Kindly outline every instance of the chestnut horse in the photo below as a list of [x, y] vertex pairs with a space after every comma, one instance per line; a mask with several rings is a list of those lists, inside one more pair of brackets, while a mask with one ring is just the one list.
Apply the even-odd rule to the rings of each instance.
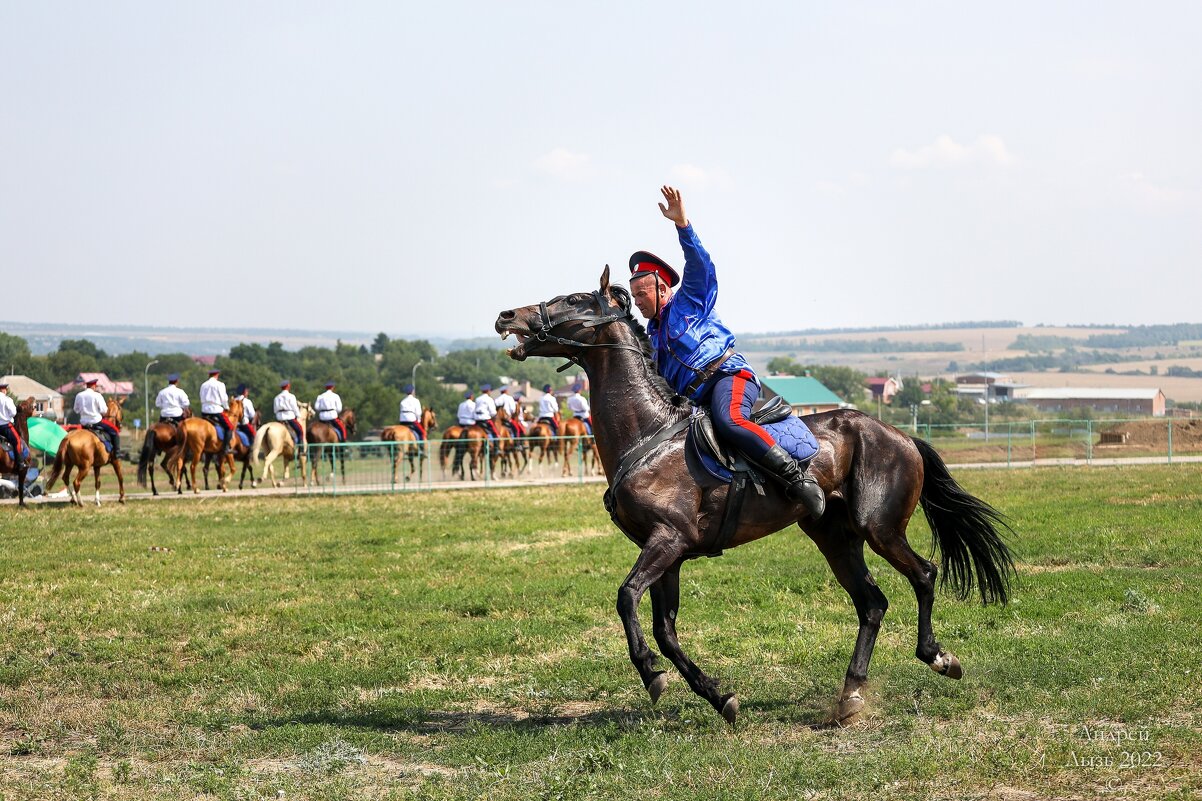
[[459, 424], [455, 424], [450, 426], [442, 432], [441, 441], [439, 447], [439, 464], [443, 479], [447, 478], [447, 461], [453, 452], [456, 456], [452, 465], [452, 477], [458, 472], [462, 476], [462, 460], [461, 456], [464, 446], [460, 439], [465, 427]]
[[618, 593], [617, 609], [625, 630], [629, 655], [654, 703], [666, 687], [667, 673], [656, 669], [657, 655], [649, 648], [638, 618], [640, 599], [650, 589], [654, 639], [692, 689], [733, 725], [738, 715], [736, 694], [720, 692], [718, 682], [704, 673], [683, 651], [675, 631], [681, 595], [679, 571], [685, 560], [741, 545], [798, 524], [815, 543], [855, 605], [860, 627], [835, 714], [842, 721], [861, 712], [869, 662], [888, 602], [864, 563], [865, 542], [910, 581], [918, 602], [917, 658], [942, 675], [958, 680], [963, 673], [959, 661], [935, 640], [931, 619], [937, 568], [908, 545], [905, 528], [920, 503], [943, 559], [944, 580], [961, 599], [970, 595], [975, 580], [983, 602], [1006, 601], [1014, 562], [1000, 530], [1010, 530], [999, 511], [960, 488], [932, 446], [856, 410], [837, 410], [804, 418], [821, 447], [810, 468], [829, 499], [824, 516], [814, 521], [776, 485], [769, 483], [764, 496], [748, 491], [732, 532], [723, 537], [723, 516], [730, 485], [711, 480], [699, 483], [686, 464], [684, 424], [690, 408], [654, 371], [649, 337], [631, 313], [631, 298], [626, 288], [610, 285], [607, 265], [597, 291], [578, 293], [500, 313], [494, 327], [503, 337], [514, 333], [520, 342], [508, 354], [517, 361], [532, 356], [564, 357], [580, 362], [588, 373], [594, 406], [595, 438], [610, 486], [606, 504], [616, 524], [641, 550]]
[[[147, 487], [147, 475], [153, 495], [159, 495], [155, 482], [155, 459], [161, 453], [163, 457], [161, 466], [167, 474], [174, 488], [173, 478], [168, 466], [170, 451], [178, 445], [182, 438], [179, 425], [161, 421], [148, 426], [139, 459], [137, 474], [137, 481], [140, 486]], [[184, 408], [184, 419], [191, 418], [191, 409]]]
[[[217, 434], [217, 427], [207, 419], [192, 417], [180, 422], [180, 440], [168, 457], [169, 472], [173, 475], [178, 495], [183, 493], [183, 474], [186, 458], [190, 466], [190, 480], [193, 493], [199, 494], [199, 487], [196, 482], [196, 471], [202, 457], [220, 456], [217, 460], [217, 486], [222, 492], [226, 492], [233, 472], [233, 452], [220, 457], [224, 442]], [[227, 416], [230, 420], [240, 420], [242, 413], [242, 404], [240, 400], [230, 400]]]
[[[277, 458], [283, 459], [283, 479], [288, 480], [290, 463], [296, 458], [300, 475], [307, 485], [305, 466], [305, 453], [307, 445], [303, 442], [298, 446], [295, 442], [291, 427], [286, 422], [272, 421], [258, 427], [251, 449], [251, 460], [257, 468], [262, 450], [266, 447], [267, 455], [264, 460], [260, 481], [255, 481], [252, 476], [252, 487], [256, 487], [261, 481], [269, 478], [275, 487], [280, 487], [283, 483], [276, 479], [274, 463]], [[303, 433], [312, 414], [312, 406], [303, 402], [298, 404], [300, 414], [297, 419]]]
[[526, 435], [522, 440], [529, 450], [528, 459], [533, 462], [535, 448], [539, 450], [537, 466], [541, 469], [544, 463], [554, 464], [559, 455], [561, 441], [549, 425], [541, 422], [526, 422]]
[[587, 475], [600, 471], [600, 459], [594, 437], [588, 434], [588, 430], [582, 419], [572, 417], [565, 420], [562, 425], [560, 446], [563, 454], [563, 463], [562, 476], [572, 476], [572, 464], [575, 459], [579, 459], [582, 475]]
[[416, 472], [420, 480], [421, 465], [429, 459], [429, 438], [437, 427], [437, 417], [432, 409], [427, 408], [422, 411], [421, 424], [426, 433], [426, 440], [421, 443], [409, 425], [399, 424], [386, 427], [381, 432], [381, 441], [398, 443], [395, 449], [392, 471], [392, 481], [395, 485], [398, 468], [403, 458], [407, 458], [409, 466], [409, 473], [403, 476], [403, 481], [409, 481], [415, 472], [415, 457], [417, 461]]
[[[340, 443], [339, 437], [332, 422], [311, 419], [307, 432], [307, 441], [310, 446], [319, 446], [317, 453], [310, 458], [310, 465], [314, 481], [321, 484], [318, 468], [323, 457], [323, 450], [329, 458], [332, 477], [335, 469], [335, 451], [337, 451], [341, 477], [345, 481], [346, 448], [320, 447], [326, 445]], [[354, 410], [344, 409], [338, 416], [346, 428], [348, 443], [355, 434], [356, 420]]]
[[[18, 506], [25, 506], [25, 486], [29, 465], [28, 460], [20, 459], [20, 454], [14, 454], [13, 458], [9, 458], [7, 451], [0, 449], [0, 474], [13, 474], [17, 475], [18, 491]], [[16, 404], [16, 413], [13, 423], [25, 447], [29, 448], [28, 429], [28, 420], [34, 410], [34, 400], [32, 396]], [[18, 461], [22, 469], [18, 470]]]
[[[89, 430], [80, 428], [68, 433], [60, 444], [51, 470], [46, 482], [47, 493], [61, 474], [64, 483], [68, 488], [73, 505], [83, 506], [79, 493], [83, 478], [90, 468], [95, 474], [95, 504], [100, 507], [100, 469], [106, 463], [111, 464], [117, 476], [119, 487], [119, 503], [124, 504], [125, 498], [123, 472], [118, 454], [109, 452], [98, 435]], [[106, 413], [102, 418], [112, 423], [119, 431], [122, 418], [122, 407], [124, 400], [108, 399]], [[71, 468], [78, 468], [74, 482], [70, 482]]]

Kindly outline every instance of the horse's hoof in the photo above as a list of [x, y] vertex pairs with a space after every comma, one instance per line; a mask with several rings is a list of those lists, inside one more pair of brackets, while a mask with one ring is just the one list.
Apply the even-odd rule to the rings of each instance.
[[646, 688], [650, 696], [653, 705], [657, 703], [667, 685], [667, 677], [666, 672], [657, 672]]
[[850, 722], [864, 710], [865, 703], [858, 690], [845, 697], [840, 700], [835, 713], [835, 722], [842, 725]]
[[720, 711], [722, 716], [730, 726], [734, 726], [739, 712], [739, 702], [737, 698], [733, 693], [723, 697], [725, 698]]
[[941, 652], [930, 665], [931, 669], [936, 672], [949, 678], [957, 680], [961, 679], [963, 675], [963, 671], [959, 660], [952, 654], [948, 652]]

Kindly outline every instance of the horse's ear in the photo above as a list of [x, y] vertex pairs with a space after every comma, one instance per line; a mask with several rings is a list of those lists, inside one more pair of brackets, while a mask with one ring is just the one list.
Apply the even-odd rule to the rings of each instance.
[[600, 291], [608, 294], [610, 286], [610, 268], [608, 264], [606, 264], [600, 279]]

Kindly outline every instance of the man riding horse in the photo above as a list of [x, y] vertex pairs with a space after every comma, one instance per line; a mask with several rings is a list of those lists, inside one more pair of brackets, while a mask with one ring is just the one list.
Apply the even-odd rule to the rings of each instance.
[[161, 390], [156, 397], [155, 405], [160, 411], [160, 421], [176, 426], [185, 418], [185, 410], [190, 407], [190, 400], [186, 392], [177, 385], [180, 379], [179, 373], [172, 373], [167, 376], [168, 385]]
[[291, 390], [291, 381], [285, 380], [280, 383], [281, 390], [273, 400], [273, 410], [276, 420], [284, 424], [292, 431], [295, 443], [300, 444], [305, 441], [305, 431], [299, 419], [301, 412], [297, 400]]
[[735, 337], [716, 315], [717, 284], [715, 268], [685, 214], [681, 193], [671, 186], [660, 188], [666, 203], [659, 204], [662, 215], [674, 223], [685, 258], [683, 281], [668, 263], [647, 251], [638, 251], [629, 258], [631, 298], [648, 321], [647, 332], [653, 344], [655, 368], [677, 392], [699, 405], [709, 405], [717, 435], [781, 479], [791, 500], [802, 504], [816, 521], [825, 511], [825, 495], [807, 468], [816, 450], [800, 464], [765, 429], [748, 419], [761, 391], [758, 380], [745, 358], [735, 350]]
[[427, 438], [427, 433], [421, 422], [423, 411], [420, 400], [416, 398], [414, 385], [410, 383], [403, 386], [403, 391], [406, 393], [399, 406], [399, 423], [410, 428], [419, 441], [424, 442]]
[[209, 370], [209, 377], [200, 387], [200, 396], [202, 417], [210, 422], [217, 431], [225, 430], [220, 455], [223, 457], [230, 453], [231, 445], [235, 430], [235, 425], [228, 414], [229, 404], [228, 394], [224, 383], [220, 379], [221, 370], [214, 368]]
[[108, 412], [108, 405], [101, 393], [96, 390], [97, 379], [92, 378], [85, 381], [85, 389], [77, 395], [74, 405], [74, 410], [79, 416], [82, 428], [92, 431], [110, 448], [110, 459], [114, 464], [118, 459], [120, 434], [116, 423], [104, 419]]
[[[9, 384], [7, 380], [0, 379], [0, 436], [7, 440], [12, 449], [15, 472], [19, 476], [25, 473], [24, 443], [16, 424], [17, 412], [17, 407], [14, 401], [8, 396]], [[23, 495], [20, 502], [24, 502]]]

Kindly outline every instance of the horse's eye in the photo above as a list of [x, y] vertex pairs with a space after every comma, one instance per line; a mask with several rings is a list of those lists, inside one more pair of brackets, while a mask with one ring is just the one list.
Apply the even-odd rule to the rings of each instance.
[[568, 296], [568, 303], [575, 304], [583, 302], [589, 297], [585, 294], [578, 293]]

